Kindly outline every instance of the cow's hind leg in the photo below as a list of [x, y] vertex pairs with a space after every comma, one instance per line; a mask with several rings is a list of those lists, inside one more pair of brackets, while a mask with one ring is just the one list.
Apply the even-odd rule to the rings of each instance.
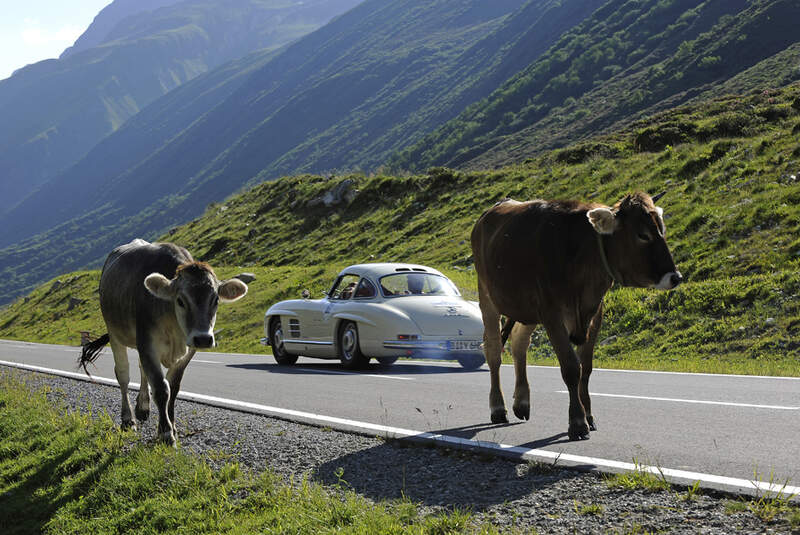
[[137, 399], [135, 410], [136, 419], [140, 421], [145, 421], [148, 419], [150, 411], [150, 390], [147, 376], [140, 362], [139, 366], [141, 378], [141, 384]]
[[120, 386], [122, 399], [121, 406], [121, 428], [126, 429], [131, 428], [136, 430], [136, 424], [132, 416], [132, 411], [128, 395], [128, 391], [130, 376], [129, 364], [126, 346], [118, 341], [112, 334], [109, 338], [110, 345], [113, 353], [115, 365], [114, 371], [118, 382]]
[[591, 403], [588, 386], [593, 367], [593, 352], [602, 321], [603, 308], [601, 304], [591, 321], [587, 336], [587, 341], [578, 347], [578, 353], [581, 364], [581, 374], [579, 386], [580, 399], [586, 414], [587, 422], [591, 431], [597, 430], [597, 426], [591, 410]]
[[166, 376], [170, 386], [170, 396], [168, 404], [168, 415], [177, 434], [177, 427], [174, 415], [174, 410], [175, 400], [180, 389], [180, 386], [184, 372], [188, 364], [196, 352], [194, 348], [189, 348], [188, 352], [171, 367], [169, 369]]
[[527, 378], [527, 350], [530, 344], [530, 337], [535, 327], [516, 323], [511, 332], [511, 350], [514, 362], [515, 372], [515, 384], [513, 408], [513, 412], [518, 418], [527, 420], [530, 419], [531, 406], [530, 401], [530, 390]]
[[567, 387], [570, 401], [569, 408], [569, 420], [568, 435], [570, 440], [583, 440], [589, 438], [589, 427], [586, 419], [586, 415], [579, 396], [579, 386], [581, 371], [581, 364], [571, 344], [568, 333], [563, 324], [556, 319], [545, 324], [546, 331], [558, 357], [563, 381]]
[[490, 370], [490, 389], [489, 400], [491, 419], [492, 423], [508, 423], [507, 413], [500, 383], [500, 371], [502, 348], [500, 332], [500, 315], [489, 297], [479, 279], [478, 283], [479, 297], [479, 303], [482, 315], [484, 327], [484, 354]]

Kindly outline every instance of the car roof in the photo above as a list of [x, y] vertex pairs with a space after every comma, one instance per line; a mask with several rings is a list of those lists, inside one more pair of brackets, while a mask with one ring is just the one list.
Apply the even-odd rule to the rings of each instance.
[[373, 278], [378, 278], [389, 274], [414, 272], [421, 273], [427, 273], [444, 276], [442, 273], [435, 269], [424, 265], [401, 263], [368, 263], [364, 264], [358, 264], [349, 266], [340, 272], [340, 275], [346, 273], [352, 273]]

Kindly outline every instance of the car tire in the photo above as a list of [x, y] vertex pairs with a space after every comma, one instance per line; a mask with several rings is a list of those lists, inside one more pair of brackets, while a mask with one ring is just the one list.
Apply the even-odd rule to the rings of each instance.
[[396, 356], [390, 356], [388, 357], [376, 357], [377, 362], [382, 365], [387, 366], [394, 364], [398, 359], [400, 357]]
[[485, 361], [484, 355], [462, 355], [457, 357], [458, 361], [464, 369], [471, 370], [477, 369], [481, 367]]
[[280, 365], [294, 365], [298, 359], [298, 355], [290, 354], [285, 348], [283, 342], [283, 333], [280, 318], [276, 317], [270, 322], [269, 337], [270, 343], [272, 347], [273, 355], [276, 361]]
[[363, 355], [360, 349], [359, 341], [358, 328], [355, 322], [347, 321], [341, 325], [338, 335], [338, 349], [340, 361], [345, 368], [350, 369], [359, 369], [365, 366], [368, 362], [369, 358]]

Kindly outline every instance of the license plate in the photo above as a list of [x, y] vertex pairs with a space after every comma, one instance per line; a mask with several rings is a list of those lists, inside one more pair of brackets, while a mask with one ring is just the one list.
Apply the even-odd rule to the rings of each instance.
[[480, 350], [481, 341], [469, 340], [448, 340], [447, 345], [448, 351]]

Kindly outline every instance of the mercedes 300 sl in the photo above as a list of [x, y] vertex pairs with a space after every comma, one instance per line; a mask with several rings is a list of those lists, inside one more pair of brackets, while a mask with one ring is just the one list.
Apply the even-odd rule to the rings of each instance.
[[283, 365], [293, 365], [299, 356], [339, 359], [344, 367], [351, 369], [363, 367], [372, 358], [385, 365], [392, 364], [400, 357], [457, 360], [465, 369], [479, 368], [485, 360], [482, 351], [483, 322], [477, 303], [463, 299], [455, 285], [439, 271], [423, 265], [386, 263], [352, 265], [341, 272], [323, 298], [286, 300], [275, 304], [267, 310], [264, 321], [265, 343], [271, 345], [276, 362]]

